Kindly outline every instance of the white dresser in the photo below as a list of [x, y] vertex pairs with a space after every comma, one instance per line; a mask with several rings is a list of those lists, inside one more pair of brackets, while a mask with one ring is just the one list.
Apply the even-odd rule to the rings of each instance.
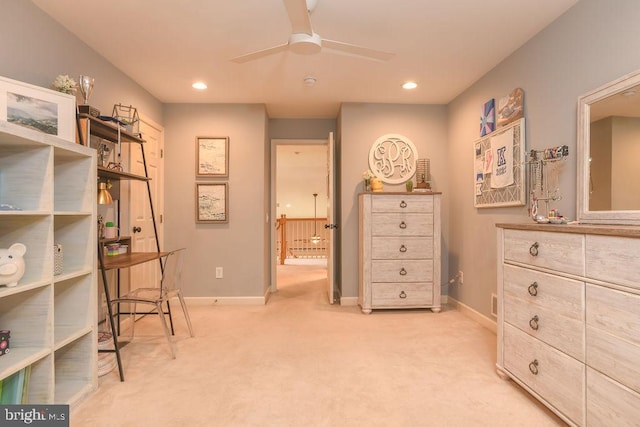
[[498, 344], [497, 365], [498, 373], [511, 378], [571, 425], [588, 426], [640, 426], [640, 227], [628, 226], [515, 224], [498, 224]]
[[440, 193], [390, 193], [363, 193], [359, 195], [359, 293], [358, 300], [363, 312], [368, 314], [374, 309], [431, 308], [435, 313], [441, 310], [440, 271]]

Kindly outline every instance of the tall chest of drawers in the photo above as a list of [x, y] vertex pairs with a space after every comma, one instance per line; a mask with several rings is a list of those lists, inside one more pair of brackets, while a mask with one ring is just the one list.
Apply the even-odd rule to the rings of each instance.
[[512, 379], [571, 425], [585, 426], [637, 426], [640, 421], [640, 228], [629, 226], [549, 225], [530, 224], [498, 224], [498, 344], [497, 365], [498, 373]]
[[440, 241], [441, 237], [440, 220], [440, 193], [413, 193], [364, 193], [359, 195], [359, 291], [358, 300], [363, 312], [368, 314], [374, 309], [429, 308], [435, 313], [441, 310], [440, 274]]

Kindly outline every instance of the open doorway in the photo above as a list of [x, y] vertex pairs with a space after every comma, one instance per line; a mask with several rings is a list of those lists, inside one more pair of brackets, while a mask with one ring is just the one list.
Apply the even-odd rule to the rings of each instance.
[[321, 274], [321, 280], [327, 280], [328, 234], [332, 231], [326, 229], [328, 196], [327, 191], [327, 140], [274, 140], [272, 144], [272, 192], [274, 223], [272, 247], [273, 260], [272, 291], [296, 286], [296, 294], [307, 292], [314, 292], [314, 287], [305, 285], [312, 274], [314, 283]]

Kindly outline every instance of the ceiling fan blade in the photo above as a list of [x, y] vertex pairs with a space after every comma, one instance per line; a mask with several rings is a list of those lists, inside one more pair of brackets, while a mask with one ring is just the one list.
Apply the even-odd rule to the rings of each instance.
[[379, 61], [386, 61], [394, 57], [396, 54], [355, 45], [326, 39], [322, 39], [322, 47], [335, 50], [344, 53], [351, 55]]
[[306, 33], [312, 36], [313, 32], [308, 10], [306, 0], [283, 0], [286, 9], [292, 26], [292, 33]]
[[237, 63], [244, 63], [253, 60], [261, 58], [267, 56], [272, 55], [279, 52], [287, 50], [289, 44], [284, 44], [250, 53], [236, 57], [230, 60]]

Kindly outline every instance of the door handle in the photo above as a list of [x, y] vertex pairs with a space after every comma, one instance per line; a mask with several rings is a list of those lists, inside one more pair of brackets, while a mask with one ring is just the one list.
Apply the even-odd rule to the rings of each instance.
[[325, 224], [324, 227], [326, 229], [337, 229], [338, 227], [338, 225], [336, 224]]
[[133, 229], [133, 233], [137, 233], [142, 231], [141, 227], [137, 226], [134, 226]]

